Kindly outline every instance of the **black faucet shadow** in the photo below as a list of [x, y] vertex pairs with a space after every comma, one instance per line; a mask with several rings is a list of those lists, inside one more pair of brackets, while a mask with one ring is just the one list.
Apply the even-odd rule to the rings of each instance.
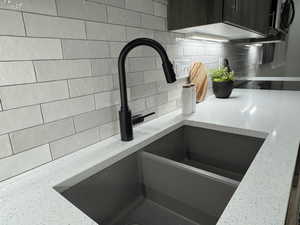
[[127, 95], [125, 61], [130, 51], [136, 47], [144, 45], [154, 48], [160, 56], [162, 60], [162, 65], [166, 79], [167, 83], [172, 83], [176, 81], [176, 76], [173, 67], [172, 63], [171, 63], [165, 50], [161, 44], [154, 40], [146, 38], [138, 38], [128, 43], [122, 50], [119, 56], [118, 64], [119, 76], [120, 91], [121, 103], [121, 108], [119, 112], [121, 139], [123, 141], [129, 141], [133, 140], [133, 124], [143, 122], [145, 117], [152, 115], [153, 113], [144, 116], [142, 115], [137, 115], [133, 117], [130, 108], [129, 110]]

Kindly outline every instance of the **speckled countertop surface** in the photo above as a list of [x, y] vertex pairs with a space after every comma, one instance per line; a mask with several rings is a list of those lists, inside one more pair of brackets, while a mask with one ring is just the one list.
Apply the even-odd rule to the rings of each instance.
[[184, 124], [261, 137], [265, 136], [266, 140], [224, 212], [217, 225], [284, 225], [285, 217], [300, 138], [300, 106], [299, 102], [300, 92], [283, 91], [243, 90], [235, 89], [231, 99], [224, 100], [211, 97], [204, 103], [198, 104], [196, 113], [188, 117], [182, 117], [180, 112], [174, 112], [142, 125], [134, 130], [135, 138], [132, 142], [124, 143], [116, 136], [86, 148], [78, 152], [1, 183], [0, 184], [0, 225], [96, 225], [96, 223], [56, 192], [53, 187], [66, 188], [96, 173], [104, 168], [138, 150], [144, 146]]

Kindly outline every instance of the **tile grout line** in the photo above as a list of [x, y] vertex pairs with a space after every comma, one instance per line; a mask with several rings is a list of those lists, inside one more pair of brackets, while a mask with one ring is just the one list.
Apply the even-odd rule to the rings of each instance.
[[[7, 9], [1, 8], [1, 10], [11, 11], [15, 12], [32, 14], [35, 15], [46, 16], [56, 18], [68, 19], [72, 20], [83, 21], [99, 23], [103, 23], [112, 25], [127, 26], [134, 28], [138, 28], [147, 30], [149, 30], [147, 29], [156, 31], [165, 32], [164, 29], [156, 29], [139, 26], [132, 25], [130, 24], [112, 23], [107, 20], [107, 21], [94, 20], [90, 19], [84, 18], [75, 17], [58, 15], [44, 14], [36, 12], [27, 11], [23, 11], [11, 9]], [[123, 9], [123, 10], [135, 12], [136, 13], [141, 15], [138, 16], [146, 15], [151, 16], [162, 19], [166, 19], [165, 17], [161, 17], [143, 13], [143, 12], [131, 10], [130, 9], [115, 7], [114, 5], [113, 8]], [[173, 32], [171, 33], [179, 34], [181, 33]], [[107, 8], [112, 6], [107, 5]]]
[[[105, 6], [106, 14], [106, 19], [105, 17], [106, 23], [108, 23], [108, 19], [109, 15], [107, 14], [109, 14], [108, 9], [108, 5]], [[87, 1], [88, 1], [89, 0], [87, 0]], [[106, 2], [107, 4], [107, 1]]]
[[5, 111], [3, 107], [3, 103], [0, 95], [0, 109], [1, 109], [0, 113], [4, 111]]
[[67, 82], [67, 86], [69, 98], [67, 99], [72, 99], [71, 95], [70, 86], [70, 80], [66, 80]]
[[24, 30], [25, 34], [25, 38], [28, 34], [27, 33], [27, 31], [25, 23], [24, 14], [22, 11], [21, 14]]
[[[91, 60], [96, 59], [94, 60], [101, 59], [117, 59], [117, 57], [115, 56], [108, 56], [106, 57], [98, 57], [90, 58], [92, 57], [87, 57], [81, 58], [83, 57], [65, 58], [55, 58], [41, 59], [37, 59], [31, 58], [33, 59], [15, 60], [0, 60], [1, 63], [10, 62], [24, 62], [33, 61], [38, 62], [53, 61], [72, 60], [72, 61], [81, 60]], [[130, 59], [151, 58], [158, 58], [158, 56], [129, 56], [128, 58]], [[182, 56], [185, 57], [189, 58], [192, 56]], [[113, 42], [111, 42], [107, 44], [111, 44]], [[195, 57], [196, 57], [196, 55], [192, 55]], [[55, 40], [59, 40], [61, 39], [57, 39]], [[256, 65], [258, 64], [254, 64], [252, 65]], [[125, 45], [125, 42], [121, 42], [124, 43]], [[105, 42], [107, 42], [106, 40]], [[108, 45], [107, 47], [109, 47]], [[211, 56], [213, 56], [212, 54]], [[241, 59], [240, 61], [242, 61]], [[215, 62], [217, 62], [216, 60]]]
[[72, 122], [74, 131], [73, 134], [79, 133], [78, 132], [75, 125], [75, 118], [74, 117], [76, 116], [72, 116]]
[[56, 160], [54, 159], [51, 147], [50, 143], [48, 143], [49, 150], [51, 159], [51, 161], [52, 161]]
[[44, 116], [42, 108], [42, 104], [40, 102], [39, 106], [42, 119], [42, 123], [44, 126], [45, 122]]
[[[99, 110], [97, 108], [96, 98], [96, 94], [98, 93], [94, 93], [93, 96], [93, 98], [95, 110]], [[103, 93], [104, 93], [104, 92], [103, 91]]]
[[60, 45], [62, 57], [62, 60], [65, 60], [65, 58], [63, 46], [63, 39], [59, 39], [60, 41]]
[[8, 135], [9, 141], [11, 147], [12, 155], [18, 154], [16, 153], [15, 153], [14, 149], [11, 138], [11, 134], [10, 133], [6, 134]]
[[84, 25], [85, 37], [87, 41], [88, 39], [87, 26], [87, 21], [84, 21]]
[[59, 17], [59, 12], [58, 7], [57, 0], [54, 0], [55, 8], [56, 8], [56, 12], [57, 16], [55, 17]]
[[[35, 82], [34, 82], [31, 84], [40, 83], [38, 81], [36, 69], [35, 65], [33, 61], [31, 61], [32, 64], [35, 77]], [[13, 85], [10, 86], [17, 86], [18, 84], [16, 85], [17, 84]], [[25, 84], [20, 84], [21, 85], [27, 85]]]

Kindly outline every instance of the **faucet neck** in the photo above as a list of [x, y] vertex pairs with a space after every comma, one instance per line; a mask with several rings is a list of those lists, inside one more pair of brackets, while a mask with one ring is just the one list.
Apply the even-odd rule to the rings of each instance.
[[125, 62], [128, 55], [131, 50], [139, 46], [145, 45], [153, 48], [157, 51], [160, 56], [164, 65], [172, 65], [168, 58], [167, 54], [165, 50], [161, 44], [154, 40], [146, 38], [138, 38], [128, 43], [122, 50], [119, 56], [118, 65], [119, 75], [119, 79], [121, 99], [121, 107], [124, 109], [128, 109], [127, 89], [126, 84], [126, 75]]

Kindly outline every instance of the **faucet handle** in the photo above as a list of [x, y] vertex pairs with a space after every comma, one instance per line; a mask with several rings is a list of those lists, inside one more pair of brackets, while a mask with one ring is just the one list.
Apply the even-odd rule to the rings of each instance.
[[139, 123], [145, 122], [144, 121], [144, 119], [150, 116], [155, 114], [155, 112], [153, 112], [145, 115], [139, 114], [132, 116], [132, 124], [135, 125]]

